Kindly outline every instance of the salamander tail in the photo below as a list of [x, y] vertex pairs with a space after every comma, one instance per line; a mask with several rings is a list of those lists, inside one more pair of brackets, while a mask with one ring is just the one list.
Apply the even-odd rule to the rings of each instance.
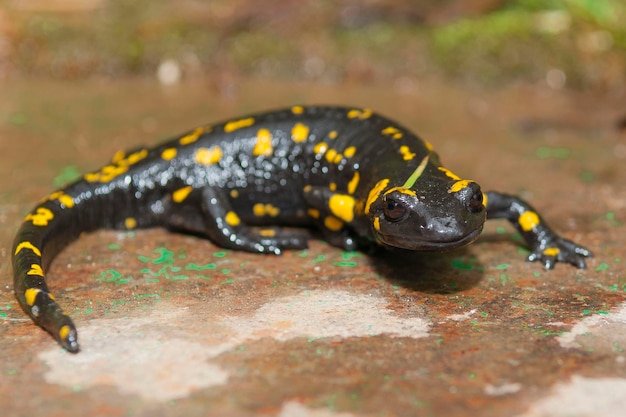
[[23, 310], [30, 316], [35, 323], [47, 331], [58, 341], [61, 346], [70, 352], [79, 352], [79, 347], [76, 328], [69, 316], [64, 312], [50, 292], [45, 279], [45, 270], [52, 259], [61, 248], [77, 237], [77, 232], [60, 233], [71, 219], [71, 210], [65, 210], [65, 213], [59, 213], [58, 203], [47, 201], [37, 206], [31, 213], [27, 215], [15, 239], [12, 253], [14, 277], [14, 289], [16, 297]]

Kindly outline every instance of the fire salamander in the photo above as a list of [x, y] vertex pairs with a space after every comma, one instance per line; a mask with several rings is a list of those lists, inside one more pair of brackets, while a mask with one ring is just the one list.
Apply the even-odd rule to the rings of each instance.
[[205, 236], [219, 246], [257, 253], [280, 254], [284, 249], [306, 249], [309, 236], [303, 228], [282, 229], [278, 226], [314, 226], [330, 244], [349, 250], [378, 245], [415, 251], [443, 250], [467, 245], [478, 237], [487, 218], [507, 218], [524, 238], [531, 251], [528, 260], [541, 262], [549, 270], [558, 262], [566, 262], [583, 269], [590, 251], [556, 234], [530, 205], [517, 197], [496, 192], [483, 193], [476, 182], [461, 178], [443, 166], [431, 145], [400, 125], [367, 109], [295, 106], [288, 109], [253, 115], [209, 126], [201, 126], [153, 149], [141, 148], [115, 154], [111, 162], [68, 186], [47, 196], [26, 216], [15, 238], [13, 249], [14, 289], [22, 309], [71, 353], [79, 350], [76, 327], [49, 291], [44, 274], [56, 254], [83, 233], [105, 228], [126, 230], [158, 226]]

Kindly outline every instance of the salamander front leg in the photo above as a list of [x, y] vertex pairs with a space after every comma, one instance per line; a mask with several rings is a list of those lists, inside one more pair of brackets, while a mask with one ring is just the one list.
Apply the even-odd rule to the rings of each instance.
[[326, 187], [316, 186], [306, 186], [304, 192], [304, 198], [309, 208], [309, 214], [313, 219], [324, 238], [329, 244], [343, 249], [349, 251], [355, 250], [360, 246], [355, 235], [349, 226], [353, 221], [355, 216], [354, 212], [356, 203], [355, 199], [351, 195], [335, 192]]
[[292, 231], [276, 228], [256, 230], [243, 223], [240, 218], [230, 205], [227, 197], [223, 190], [211, 187], [202, 190], [201, 202], [206, 234], [215, 243], [223, 247], [257, 253], [272, 253], [278, 255], [285, 249], [304, 249], [308, 247], [306, 234], [299, 231]]
[[537, 261], [543, 263], [546, 269], [552, 269], [556, 262], [566, 262], [582, 269], [586, 268], [585, 258], [593, 256], [591, 251], [555, 233], [545, 222], [533, 207], [518, 197], [496, 192], [487, 192], [487, 219], [504, 218], [510, 221], [523, 237], [532, 251], [527, 260], [532, 262]]

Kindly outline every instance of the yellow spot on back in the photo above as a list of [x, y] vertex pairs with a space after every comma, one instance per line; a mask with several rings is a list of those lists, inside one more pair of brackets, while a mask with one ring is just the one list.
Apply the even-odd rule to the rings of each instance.
[[312, 208], [311, 208], [307, 210], [307, 214], [311, 217], [317, 219], [320, 217], [320, 213], [319, 210]]
[[222, 156], [222, 149], [218, 146], [214, 146], [210, 148], [202, 148], [198, 149], [195, 153], [194, 160], [199, 164], [208, 166], [215, 164], [221, 160]]
[[322, 141], [314, 146], [313, 150], [315, 154], [320, 154], [324, 153], [328, 149], [328, 145]]
[[135, 218], [129, 217], [127, 218], [126, 218], [124, 223], [126, 228], [128, 229], [132, 229], [136, 228], [137, 224], [137, 222]]
[[460, 180], [456, 182], [448, 189], [448, 193], [453, 193], [458, 192], [466, 188], [469, 184], [473, 182], [472, 180]]
[[148, 150], [146, 149], [142, 149], [131, 154], [127, 157], [117, 162], [117, 164], [122, 166], [133, 165], [140, 161], [148, 156]]
[[369, 214], [370, 209], [372, 204], [378, 199], [381, 193], [387, 186], [389, 182], [389, 179], [382, 179], [369, 191], [368, 197], [366, 201], [365, 210], [365, 214]]
[[304, 141], [308, 138], [309, 132], [309, 127], [301, 123], [296, 123], [293, 127], [291, 131], [291, 137], [294, 142], [299, 143], [303, 142]]
[[41, 257], [41, 253], [39, 249], [32, 244], [31, 242], [25, 241], [17, 245], [15, 250], [14, 255], [16, 255], [23, 249], [29, 249], [33, 251], [37, 256]]
[[60, 200], [58, 201], [66, 207], [71, 208], [74, 206], [74, 201], [72, 197], [66, 194], [62, 191], [58, 191], [49, 195], [47, 199], [43, 199], [46, 200]]
[[272, 140], [273, 138], [271, 132], [267, 129], [258, 129], [256, 141], [255, 145], [253, 149], [253, 155], [258, 156], [268, 156], [272, 155], [273, 151]]
[[326, 228], [332, 231], [340, 231], [343, 226], [343, 222], [337, 218], [333, 216], [327, 216], [324, 220], [324, 224]]
[[47, 226], [50, 220], [54, 218], [53, 212], [49, 209], [42, 207], [38, 207], [35, 213], [28, 214], [23, 221], [31, 221], [33, 225], [38, 226]]
[[350, 146], [344, 150], [343, 154], [346, 158], [350, 158], [354, 155], [356, 151], [356, 147], [354, 146]]
[[40, 292], [44, 292], [40, 289], [36, 288], [29, 288], [24, 293], [27, 305], [32, 306], [34, 305], [37, 296]]
[[226, 223], [230, 225], [231, 226], [237, 226], [240, 224], [240, 220], [236, 213], [232, 211], [230, 211], [226, 214], [225, 219]]
[[252, 117], [248, 117], [250, 118], [246, 118], [228, 122], [224, 126], [224, 132], [228, 133], [231, 132], [235, 131], [239, 129], [251, 126], [254, 124], [254, 118]]
[[258, 203], [253, 206], [253, 214], [258, 217], [265, 215], [265, 205], [261, 203]]
[[334, 130], [330, 132], [329, 133], [328, 135], [329, 139], [333, 140], [337, 138], [338, 134], [338, 132]]
[[99, 181], [100, 177], [100, 174], [98, 173], [88, 173], [83, 176], [83, 178], [88, 182], [95, 182]]
[[263, 229], [259, 231], [259, 234], [264, 237], [273, 237], [276, 235], [276, 231], [273, 229]]
[[462, 179], [460, 177], [453, 173], [451, 171], [444, 167], [438, 167], [439, 170], [445, 173], [445, 175], [452, 179], [457, 181]]
[[404, 160], [412, 160], [415, 156], [416, 154], [410, 151], [409, 147], [405, 145], [402, 145], [399, 150], [402, 155]]
[[105, 183], [109, 182], [118, 176], [128, 171], [129, 167], [135, 164], [148, 156], [148, 149], [143, 149], [133, 153], [122, 159], [116, 160], [114, 164], [106, 165], [97, 172], [85, 174], [84, 179], [89, 182], [98, 182]]
[[69, 335], [71, 331], [70, 327], [67, 325], [65, 325], [61, 327], [59, 331], [59, 336], [61, 340], [66, 340]]
[[164, 150], [161, 155], [162, 159], [167, 160], [171, 160], [176, 157], [177, 153], [177, 149], [175, 148], [168, 148]]
[[114, 155], [112, 158], [112, 162], [114, 163], [118, 163], [120, 161], [124, 158], [126, 154], [124, 150], [118, 150]]
[[518, 223], [523, 231], [531, 231], [535, 227], [540, 224], [539, 216], [535, 212], [531, 211], [524, 211], [518, 219]]
[[259, 217], [266, 216], [275, 217], [279, 215], [280, 209], [270, 204], [257, 203], [253, 207], [253, 214]]
[[299, 106], [293, 106], [291, 109], [293, 114], [302, 114], [304, 112], [304, 108], [305, 107], [297, 105]]
[[230, 191], [230, 197], [233, 198], [237, 198], [239, 195], [239, 191], [235, 189], [234, 189]]
[[31, 268], [27, 273], [27, 275], [33, 275], [44, 276], [43, 271], [41, 265], [35, 264], [31, 264]]
[[192, 191], [193, 190], [192, 186], [186, 186], [177, 190], [172, 193], [172, 200], [177, 203], [180, 203], [184, 201]]
[[342, 220], [349, 223], [354, 219], [354, 211], [355, 201], [353, 197], [348, 195], [338, 194], [333, 194], [329, 200], [329, 207], [333, 215]]
[[371, 109], [365, 108], [363, 109], [353, 109], [349, 111], [348, 112], [347, 117], [351, 119], [358, 119], [363, 120], [368, 118], [371, 117], [372, 113]]
[[394, 139], [399, 139], [403, 137], [403, 133], [399, 131], [396, 127], [390, 126], [382, 130], [381, 133], [384, 135], [390, 136]]
[[334, 158], [332, 162], [336, 164], [339, 164], [343, 159], [343, 155], [338, 153], [337, 153]]
[[332, 191], [336, 191], [337, 187], [337, 184], [333, 182], [332, 181], [329, 185], [329, 189]]
[[357, 187], [360, 180], [360, 175], [358, 171], [354, 173], [353, 177], [348, 184], [347, 189], [347, 190], [349, 194], [353, 194], [356, 190]]
[[120, 166], [116, 165], [107, 165], [102, 167], [100, 171], [95, 173], [89, 173], [84, 176], [85, 180], [89, 182], [100, 182], [104, 183], [108, 182], [112, 180], [118, 176], [124, 173], [129, 169], [127, 165]]
[[337, 151], [333, 149], [329, 149], [326, 153], [325, 155], [325, 159], [330, 163], [332, 163], [335, 159], [337, 155]]
[[66, 194], [65, 194], [58, 196], [59, 201], [65, 206], [69, 208], [73, 207], [74, 205], [74, 201], [72, 197]]
[[266, 207], [266, 211], [269, 216], [274, 217], [278, 216], [280, 212], [280, 209], [270, 204], [267, 204]]
[[195, 142], [204, 131], [204, 129], [200, 127], [195, 129], [192, 133], [186, 135], [179, 139], [179, 143], [182, 145], [187, 145]]

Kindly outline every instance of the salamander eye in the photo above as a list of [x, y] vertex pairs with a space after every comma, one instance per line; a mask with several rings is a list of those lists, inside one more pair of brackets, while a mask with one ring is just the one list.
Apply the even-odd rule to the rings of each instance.
[[475, 213], [479, 212], [484, 209], [483, 204], [483, 193], [482, 193], [479, 188], [478, 190], [474, 192], [469, 201], [467, 205], [468, 210], [471, 212]]
[[407, 214], [407, 210], [405, 206], [398, 202], [392, 199], [387, 199], [383, 210], [386, 219], [391, 222], [397, 222], [404, 219]]

